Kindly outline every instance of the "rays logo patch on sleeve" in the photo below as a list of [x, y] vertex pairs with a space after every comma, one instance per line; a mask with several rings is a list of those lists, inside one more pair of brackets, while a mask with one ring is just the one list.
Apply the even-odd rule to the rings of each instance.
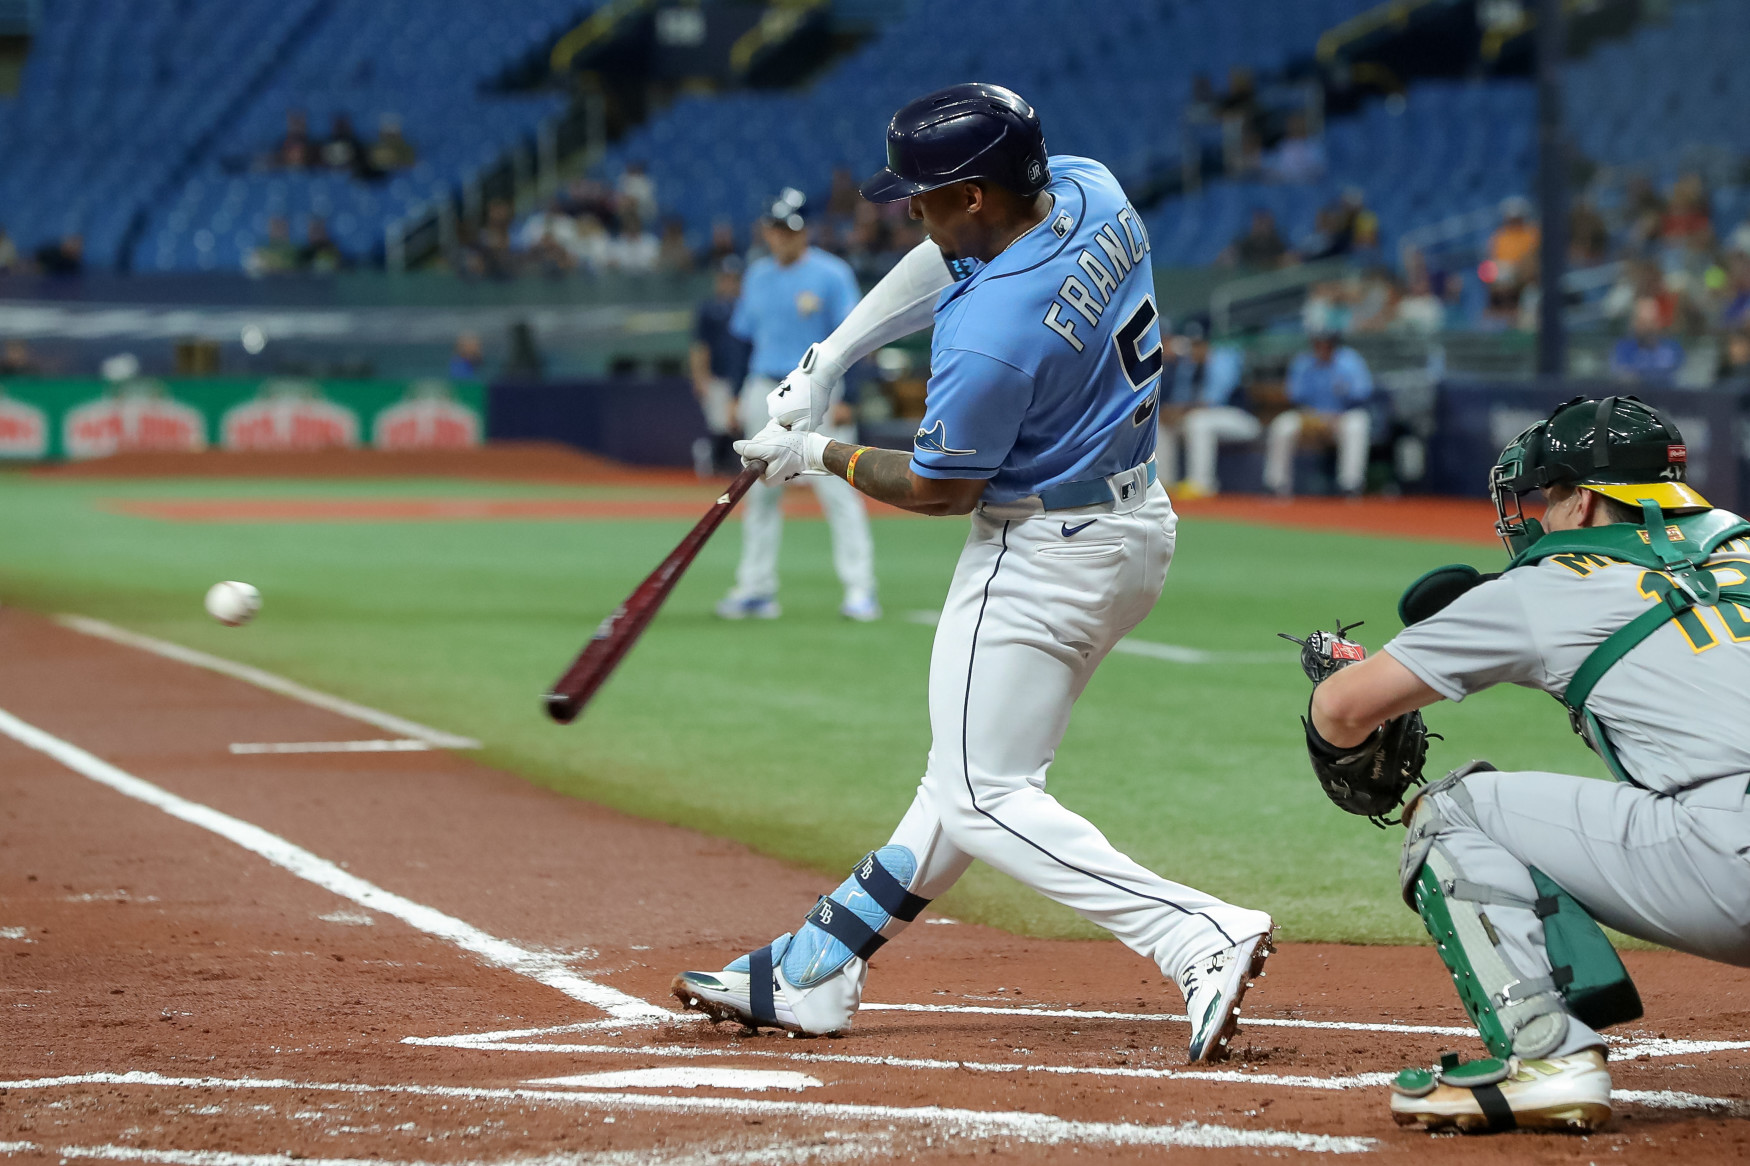
[[919, 429], [914, 439], [914, 447], [920, 451], [931, 452], [948, 456], [965, 456], [975, 454], [977, 449], [957, 449], [949, 447], [946, 440], [945, 422], [938, 420], [928, 429]]

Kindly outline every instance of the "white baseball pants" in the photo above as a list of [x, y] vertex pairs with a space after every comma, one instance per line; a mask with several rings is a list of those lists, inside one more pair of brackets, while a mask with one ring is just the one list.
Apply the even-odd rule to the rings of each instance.
[[1196, 408], [1188, 412], [1181, 423], [1186, 456], [1186, 478], [1206, 494], [1216, 494], [1220, 488], [1216, 472], [1219, 446], [1223, 442], [1239, 442], [1255, 440], [1263, 431], [1262, 422], [1246, 409], [1230, 406]]
[[[1334, 425], [1337, 454], [1337, 486], [1344, 493], [1358, 493], [1364, 488], [1368, 453], [1371, 445], [1371, 417], [1366, 409], [1357, 408], [1344, 411], [1336, 416]], [[1303, 422], [1303, 413], [1299, 410], [1290, 410], [1274, 418], [1267, 430], [1263, 477], [1266, 489], [1280, 496], [1293, 494], [1293, 463]]]
[[[846, 482], [831, 474], [797, 479], [813, 487], [830, 527], [835, 571], [848, 597], [874, 597], [876, 587], [873, 543], [863, 496]], [[781, 504], [786, 486], [755, 482], [742, 503], [742, 549], [733, 593], [740, 598], [775, 597], [779, 587], [778, 568], [783, 522]], [[751, 375], [744, 381], [738, 405], [743, 434], [752, 436], [768, 422], [766, 395], [779, 383], [772, 378]], [[856, 437], [853, 427], [824, 430], [834, 440], [854, 442]]]
[[936, 632], [928, 687], [933, 739], [924, 778], [891, 843], [909, 848], [920, 864], [909, 890], [928, 899], [942, 894], [977, 858], [1107, 929], [1176, 980], [1193, 961], [1267, 929], [1270, 918], [1161, 877], [1116, 850], [1099, 829], [1045, 793], [1046, 773], [1068, 724], [1071, 708], [1105, 655], [1155, 606], [1173, 553], [1177, 516], [1158, 482], [1121, 511], [1112, 504], [1029, 515], [1024, 508], [981, 507], [975, 514]]

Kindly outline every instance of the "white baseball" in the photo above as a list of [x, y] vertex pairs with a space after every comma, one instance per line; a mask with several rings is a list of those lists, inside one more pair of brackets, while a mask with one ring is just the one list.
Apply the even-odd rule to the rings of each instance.
[[213, 585], [206, 594], [204, 603], [207, 611], [216, 621], [228, 626], [240, 626], [251, 621], [260, 609], [262, 600], [259, 591], [250, 584], [236, 581], [225, 581]]

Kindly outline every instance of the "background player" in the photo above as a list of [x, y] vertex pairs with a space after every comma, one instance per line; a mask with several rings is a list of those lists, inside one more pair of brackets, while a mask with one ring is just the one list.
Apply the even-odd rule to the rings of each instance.
[[[929, 687], [933, 744], [916, 798], [888, 844], [871, 853], [798, 929], [715, 973], [685, 972], [673, 984], [680, 1001], [715, 1018], [824, 1034], [847, 1026], [859, 1004], [868, 957], [979, 858], [1106, 928], [1181, 984], [1191, 1018], [1190, 1060], [1224, 1057], [1244, 990], [1267, 955], [1271, 918], [1162, 878], [1115, 850], [1099, 830], [1044, 792], [1046, 775], [1077, 697], [1112, 646], [1150, 612], [1173, 554], [1176, 517], [1152, 464], [1163, 357], [1146, 234], [1111, 172], [1087, 158], [1047, 157], [1037, 115], [1016, 94], [996, 86], [964, 83], [920, 98], [899, 110], [888, 128], [888, 166], [862, 188], [871, 201], [907, 200], [933, 241], [914, 250], [772, 396], [775, 425], [736, 447], [779, 481], [822, 468], [874, 498], [925, 514], [974, 514], [935, 636]], [[910, 454], [848, 445], [808, 430], [825, 415], [831, 376], [885, 338], [920, 327], [935, 304], [927, 412]]]
[[[1516, 556], [1505, 574], [1485, 580], [1463, 567], [1429, 573], [1405, 597], [1406, 629], [1374, 657], [1338, 670], [1314, 690], [1308, 736], [1315, 763], [1368, 770], [1385, 722], [1444, 698], [1456, 701], [1499, 682], [1535, 687], [1563, 698], [1587, 740], [1610, 764], [1618, 784], [1547, 772], [1503, 773], [1476, 762], [1429, 787], [1411, 802], [1403, 864], [1404, 893], [1434, 935], [1493, 1059], [1400, 1074], [1390, 1103], [1399, 1122], [1428, 1125], [1596, 1127], [1610, 1116], [1610, 1081], [1598, 1027], [1639, 1016], [1639, 1000], [1600, 930], [1577, 907], [1623, 932], [1712, 959], [1750, 967], [1750, 816], [1745, 807], [1750, 741], [1750, 523], [1709, 506], [1685, 481], [1686, 449], [1676, 426], [1633, 397], [1571, 401], [1507, 446], [1492, 475], [1501, 532]], [[1519, 496], [1540, 486], [1548, 506], [1541, 527], [1520, 513]]]
[[[763, 225], [763, 235], [771, 254], [749, 265], [730, 325], [731, 332], [751, 343], [752, 349], [737, 408], [739, 427], [752, 436], [767, 424], [766, 397], [812, 345], [826, 336], [844, 320], [861, 295], [854, 275], [846, 261], [809, 245], [803, 195], [787, 188], [774, 202]], [[722, 618], [776, 618], [784, 482], [770, 479], [752, 487], [743, 506], [742, 546], [735, 586], [715, 610]], [[866, 623], [878, 618], [873, 547], [864, 501], [846, 483], [824, 475], [809, 478], [830, 525], [835, 569], [844, 590], [841, 614]], [[833, 437], [855, 440], [852, 410], [843, 400], [842, 372], [827, 412]]]

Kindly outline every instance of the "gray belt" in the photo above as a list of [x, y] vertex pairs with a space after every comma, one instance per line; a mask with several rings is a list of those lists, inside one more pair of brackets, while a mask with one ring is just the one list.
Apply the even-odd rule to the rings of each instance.
[[1127, 502], [1157, 481], [1157, 466], [1152, 457], [1148, 462], [1111, 476], [1061, 484], [1041, 491], [1038, 496], [1044, 511], [1073, 509], [1098, 504]]

